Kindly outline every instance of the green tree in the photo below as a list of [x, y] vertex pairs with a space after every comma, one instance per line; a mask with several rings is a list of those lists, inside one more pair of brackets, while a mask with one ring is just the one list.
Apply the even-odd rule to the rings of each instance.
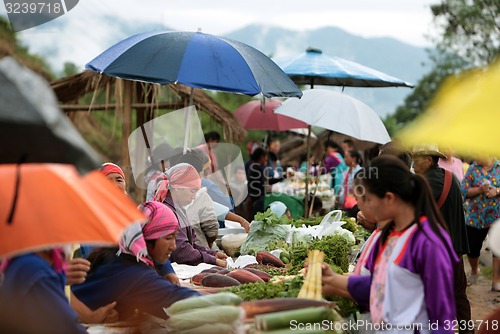
[[475, 66], [482, 66], [495, 60], [500, 52], [500, 0], [441, 0], [440, 3], [431, 6], [435, 24], [439, 30], [439, 37], [433, 39], [437, 47], [431, 55], [432, 65], [430, 72], [420, 79], [411, 94], [407, 96], [403, 104], [397, 108], [395, 113], [386, 117], [384, 122], [390, 134], [393, 135], [406, 124], [411, 121], [428, 107], [443, 81], [450, 75], [455, 75], [468, 68]]
[[24, 46], [18, 41], [16, 33], [13, 32], [7, 19], [1, 16], [0, 17], [0, 58], [6, 56], [10, 56], [17, 60], [18, 62], [43, 76], [46, 80], [51, 81], [54, 77], [53, 72], [47, 62], [42, 57], [30, 53], [28, 48]]
[[496, 59], [500, 52], [500, 0], [443, 0], [438, 4], [432, 5], [431, 10], [434, 16], [434, 21], [440, 32], [440, 37], [436, 40], [438, 49], [444, 52], [455, 53], [476, 66], [480, 66], [490, 63]]
[[460, 73], [468, 64], [463, 58], [450, 54], [441, 55], [437, 54], [432, 57], [435, 65], [431, 71], [420, 79], [411, 93], [405, 99], [403, 105], [399, 106], [394, 114], [388, 116], [383, 120], [391, 136], [397, 133], [398, 130], [418, 116], [422, 112], [426, 110], [436, 93], [439, 87], [448, 76]]
[[71, 62], [65, 62], [63, 66], [63, 70], [61, 76], [62, 77], [71, 76], [76, 74], [80, 72], [80, 70], [77, 65]]

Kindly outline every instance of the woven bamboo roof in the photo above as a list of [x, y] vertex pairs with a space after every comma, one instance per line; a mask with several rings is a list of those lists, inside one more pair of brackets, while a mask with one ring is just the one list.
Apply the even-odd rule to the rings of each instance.
[[[90, 71], [84, 71], [84, 72], [57, 80], [51, 83], [51, 85], [61, 104], [61, 108], [66, 111], [79, 110], [87, 110], [92, 109], [96, 106], [79, 106], [75, 103], [82, 97], [89, 93], [93, 93], [96, 91], [105, 91], [109, 97], [109, 92], [114, 92], [113, 88], [117, 79]], [[200, 89], [194, 89], [193, 102], [197, 109], [205, 112], [212, 118], [222, 126], [224, 138], [229, 142], [241, 142], [245, 138], [247, 134], [232, 113], [224, 108], [212, 98]], [[177, 98], [167, 103], [156, 101], [156, 105], [161, 108], [170, 109], [179, 109], [188, 106], [188, 104], [191, 88], [178, 84], [172, 84], [166, 86]], [[153, 105], [142, 101], [136, 101], [131, 107], [149, 108]], [[144, 90], [153, 90], [159, 85], [140, 83], [136, 83]], [[106, 109], [114, 109], [114, 103], [106, 104]]]

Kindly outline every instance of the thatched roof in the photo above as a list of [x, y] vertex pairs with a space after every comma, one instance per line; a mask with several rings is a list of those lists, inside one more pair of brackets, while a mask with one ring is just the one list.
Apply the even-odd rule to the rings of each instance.
[[[66, 111], [77, 110], [88, 110], [89, 106], [79, 106], [72, 104], [88, 93], [92, 93], [97, 90], [103, 90], [107, 92], [113, 91], [111, 88], [115, 83], [117, 79], [105, 75], [101, 75], [91, 71], [84, 71], [84, 72], [57, 80], [51, 83], [51, 85], [61, 104], [61, 108]], [[224, 138], [229, 142], [241, 142], [246, 136], [246, 130], [243, 129], [231, 112], [225, 109], [211, 97], [199, 89], [195, 89], [193, 98], [193, 102], [197, 109], [202, 110], [206, 113], [222, 126]], [[177, 96], [175, 100], [167, 103], [155, 102], [160, 108], [171, 109], [178, 109], [186, 107], [188, 104], [191, 88], [178, 84], [173, 84], [165, 86]], [[138, 103], [132, 103], [132, 107], [139, 107], [144, 108], [152, 105], [141, 101], [135, 101]], [[146, 91], [157, 85], [138, 83]], [[106, 105], [106, 108], [113, 109], [113, 105]], [[90, 106], [92, 108], [96, 106]]]

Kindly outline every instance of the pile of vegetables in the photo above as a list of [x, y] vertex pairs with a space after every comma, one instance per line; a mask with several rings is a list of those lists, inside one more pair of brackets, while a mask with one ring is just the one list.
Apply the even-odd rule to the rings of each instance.
[[289, 234], [290, 229], [287, 225], [288, 221], [285, 215], [279, 218], [269, 209], [265, 213], [256, 213], [254, 220], [250, 226], [250, 230], [246, 239], [240, 248], [240, 254], [247, 255], [245, 254], [254, 255], [259, 251], [266, 250], [266, 245], [275, 240], [286, 240]]
[[319, 239], [315, 238], [310, 243], [296, 242], [288, 245], [284, 240], [272, 242], [268, 245], [269, 249], [284, 249], [289, 255], [291, 266], [291, 268], [287, 271], [292, 274], [296, 273], [304, 267], [304, 262], [308, 255], [309, 251], [316, 249], [325, 253], [324, 262], [332, 266], [339, 267], [343, 273], [348, 272], [349, 264], [348, 258], [351, 251], [351, 243], [340, 234], [335, 234]]
[[199, 334], [214, 333], [239, 333], [243, 317], [243, 309], [239, 306], [242, 302], [241, 298], [233, 294], [227, 293], [222, 293], [218, 294], [192, 297], [173, 303], [169, 308], [165, 310], [169, 318], [166, 323], [167, 327], [169, 333]]
[[[276, 312], [273, 313], [260, 315], [255, 317], [255, 326], [259, 333], [292, 333], [299, 332], [312, 334], [315, 333], [332, 333], [329, 326], [324, 326], [325, 323], [329, 324], [335, 321], [341, 321], [341, 318], [332, 307], [311, 307], [301, 309], [288, 311]], [[295, 325], [296, 328], [291, 328], [291, 324]], [[302, 328], [305, 330], [297, 330], [297, 328]], [[335, 330], [335, 326], [330, 326], [334, 328]]]
[[302, 286], [303, 277], [297, 276], [294, 278], [277, 284], [269, 282], [246, 284], [229, 288], [223, 291], [236, 294], [245, 301], [249, 301], [265, 299], [280, 298], [295, 298], [297, 297]]

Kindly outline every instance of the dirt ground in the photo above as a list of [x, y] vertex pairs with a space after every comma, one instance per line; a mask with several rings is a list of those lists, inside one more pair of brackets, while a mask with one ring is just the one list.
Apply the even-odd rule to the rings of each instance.
[[[490, 313], [495, 309], [500, 307], [500, 292], [495, 292], [491, 291], [491, 278], [488, 278], [481, 274], [475, 284], [467, 288], [467, 294], [471, 305], [472, 317], [473, 320], [481, 320], [486, 318], [489, 313]], [[482, 251], [481, 261], [483, 265], [485, 264], [491, 267], [491, 253], [487, 251]], [[470, 267], [466, 258], [464, 258], [465, 264], [465, 269], [466, 273], [470, 273]]]

